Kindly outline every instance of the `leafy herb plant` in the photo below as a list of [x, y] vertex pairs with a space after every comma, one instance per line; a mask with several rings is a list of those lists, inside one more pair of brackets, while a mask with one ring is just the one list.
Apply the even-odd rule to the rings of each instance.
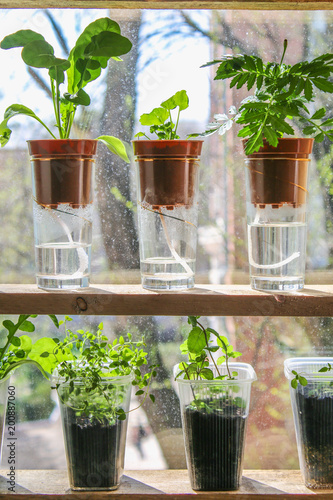
[[[299, 373], [295, 370], [292, 370], [294, 377], [291, 381], [291, 386], [293, 389], [297, 389], [298, 384], [302, 385], [304, 387], [308, 385], [308, 380], [303, 375]], [[330, 371], [333, 370], [333, 366], [329, 363], [327, 363], [327, 365], [322, 367], [317, 371], [320, 373], [325, 373]]]
[[[177, 131], [179, 123], [180, 112], [188, 108], [189, 106], [189, 99], [185, 90], [182, 90], [177, 92], [167, 100], [161, 103], [160, 107], [153, 109], [150, 113], [141, 115], [140, 120], [141, 125], [148, 126], [150, 127], [150, 133], [156, 134], [158, 139], [167, 140], [179, 139], [179, 135], [177, 135]], [[135, 137], [144, 137], [147, 139], [151, 139], [145, 133], [140, 132], [135, 135]], [[171, 111], [176, 110], [176, 119], [173, 119]]]
[[333, 82], [329, 80], [333, 72], [333, 54], [327, 53], [315, 58], [311, 61], [303, 61], [292, 66], [283, 63], [288, 43], [285, 39], [283, 54], [279, 63], [272, 62], [264, 63], [262, 59], [256, 56], [245, 55], [225, 56], [219, 60], [212, 61], [203, 66], [219, 64], [214, 80], [224, 80], [231, 79], [230, 88], [240, 89], [244, 87], [249, 91], [255, 87], [254, 95], [243, 100], [238, 110], [233, 105], [227, 114], [215, 115], [215, 122], [208, 125], [208, 130], [201, 135], [209, 135], [217, 131], [221, 135], [231, 128], [232, 124], [236, 123], [242, 126], [237, 136], [247, 139], [244, 153], [249, 154], [259, 150], [265, 138], [271, 146], [276, 147], [279, 139], [285, 135], [295, 135], [294, 124], [298, 125], [306, 136], [313, 136], [316, 142], [321, 142], [326, 138], [333, 142], [333, 118], [328, 116], [324, 106], [312, 113], [308, 107], [314, 100], [316, 90], [331, 94], [333, 93]]
[[[240, 352], [234, 351], [233, 346], [229, 344], [227, 338], [221, 335], [213, 329], [208, 327], [206, 329], [199, 320], [200, 316], [188, 316], [188, 322], [192, 327], [188, 337], [180, 347], [181, 353], [188, 356], [188, 361], [179, 363], [179, 371], [175, 378], [182, 377], [188, 380], [234, 380], [238, 372], [231, 372], [229, 365], [229, 359], [241, 356]], [[213, 354], [221, 348], [223, 354], [215, 361]], [[225, 363], [227, 373], [223, 375], [220, 367]], [[216, 345], [211, 345], [215, 339]], [[214, 371], [209, 367], [214, 366]]]
[[[16, 323], [8, 319], [4, 320], [2, 324], [7, 331], [4, 344], [0, 348], [0, 380], [4, 380], [9, 377], [10, 373], [21, 365], [28, 364], [33, 364], [37, 366], [47, 379], [47, 375], [42, 365], [30, 357], [30, 353], [38, 350], [38, 346], [36, 347], [36, 343], [33, 344], [31, 337], [27, 334], [35, 332], [35, 326], [30, 319], [36, 318], [38, 315], [20, 315]], [[50, 318], [57, 327], [59, 326], [57, 319], [54, 315], [49, 315]], [[26, 332], [26, 334], [18, 336], [18, 332]], [[40, 342], [41, 338], [36, 342]]]
[[[54, 48], [46, 41], [42, 35], [31, 30], [21, 30], [4, 38], [1, 42], [0, 47], [6, 50], [22, 46], [21, 56], [26, 65], [30, 67], [48, 70], [55, 120], [55, 125], [60, 139], [68, 139], [70, 134], [78, 106], [88, 106], [90, 102], [90, 97], [84, 88], [101, 75], [102, 69], [106, 68], [110, 57], [115, 61], [121, 61], [119, 56], [128, 53], [132, 46], [131, 41], [121, 35], [119, 24], [108, 18], [102, 18], [93, 22], [86, 27], [77, 40], [67, 59], [59, 58], [54, 55]], [[0, 126], [0, 140], [1, 146], [5, 146], [9, 140], [12, 132], [8, 127], [8, 121], [15, 116], [22, 114], [35, 119], [48, 131], [53, 139], [57, 137], [42, 120], [29, 108], [21, 104], [13, 104], [6, 109], [3, 120]], [[96, 138], [105, 144], [109, 149], [126, 161], [128, 160], [124, 144], [118, 139], [112, 136], [101, 136]], [[62, 95], [60, 89], [66, 80], [67, 90]]]
[[[143, 338], [138, 342], [133, 341], [131, 334], [127, 333], [127, 340], [122, 336], [110, 343], [103, 333], [103, 323], [100, 323], [95, 334], [81, 329], [74, 332], [67, 326], [72, 319], [66, 316], [64, 321], [60, 321], [59, 325], [65, 324], [66, 334], [64, 340], [52, 339], [46, 344], [38, 346], [38, 353], [34, 359], [42, 364], [47, 371], [54, 374], [54, 383], [53, 388], [57, 389], [61, 401], [74, 410], [78, 416], [85, 416], [100, 422], [126, 419], [126, 414], [122, 408], [115, 405], [112, 399], [112, 392], [113, 388], [112, 377], [132, 376], [132, 385], [137, 387], [136, 396], [144, 395], [140, 407], [148, 396], [154, 403], [154, 396], [149, 391], [152, 380], [156, 374], [156, 365], [151, 366], [143, 371], [143, 367], [147, 365], [147, 353], [144, 349], [146, 345]], [[109, 383], [104, 382], [110, 377]]]

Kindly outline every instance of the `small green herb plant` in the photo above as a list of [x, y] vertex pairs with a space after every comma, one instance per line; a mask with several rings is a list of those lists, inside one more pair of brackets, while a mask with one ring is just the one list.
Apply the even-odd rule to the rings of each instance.
[[[188, 108], [189, 106], [189, 99], [185, 90], [182, 90], [177, 92], [168, 99], [160, 104], [160, 107], [154, 109], [149, 113], [141, 114], [140, 121], [141, 125], [150, 127], [150, 133], [156, 134], [158, 139], [165, 140], [172, 140], [181, 138], [177, 134], [178, 125], [179, 125], [180, 112]], [[150, 139], [145, 133], [140, 132], [134, 136], [138, 138], [143, 137]], [[173, 119], [171, 111], [176, 110], [174, 109], [179, 108], [176, 112], [176, 119]]]
[[[3, 327], [8, 331], [5, 335], [1, 334], [1, 338], [5, 341], [0, 348], [0, 381], [5, 380], [10, 376], [11, 372], [20, 366], [27, 364], [32, 364], [38, 367], [45, 377], [49, 378], [42, 365], [29, 356], [30, 354], [37, 351], [36, 342], [33, 343], [29, 333], [33, 333], [35, 330], [35, 326], [31, 320], [32, 319], [37, 317], [37, 315], [20, 315], [16, 323], [6, 318], [2, 323]], [[49, 316], [56, 327], [59, 327], [58, 320], [53, 314]], [[25, 332], [26, 334], [18, 336], [18, 332]], [[37, 342], [40, 343], [41, 339], [40, 338]]]
[[[188, 357], [188, 361], [180, 363], [177, 368], [176, 378], [195, 381], [200, 380], [218, 381], [225, 380], [235, 381], [239, 372], [231, 370], [229, 364], [230, 359], [241, 357], [241, 352], [234, 351], [233, 346], [229, 344], [228, 339], [209, 327], [205, 328], [199, 320], [200, 316], [188, 316], [188, 322], [192, 328], [188, 334], [188, 337], [180, 347], [181, 353]], [[217, 394], [217, 399], [216, 397], [201, 399], [200, 392], [196, 395], [195, 384], [192, 388], [193, 400], [188, 408], [194, 410], [198, 410], [208, 413], [224, 410], [230, 403], [242, 409], [245, 404], [241, 397], [234, 397], [232, 402], [225, 396], [221, 396], [221, 388], [218, 383], [215, 387], [214, 384], [210, 388], [210, 395]], [[213, 354], [219, 350], [220, 348], [223, 354], [215, 360]], [[220, 368], [225, 364], [226, 372], [225, 375]], [[237, 393], [237, 387], [234, 385], [233, 392]]]
[[[199, 320], [200, 316], [188, 316], [188, 322], [192, 327], [185, 342], [180, 346], [181, 354], [188, 356], [188, 361], [180, 363], [178, 372], [176, 378], [181, 377], [188, 380], [234, 380], [238, 372], [231, 372], [229, 366], [229, 360], [232, 358], [237, 358], [242, 355], [240, 352], [234, 351], [233, 346], [230, 345], [226, 337], [221, 335], [213, 329], [209, 327], [205, 328]], [[221, 348], [223, 354], [215, 361], [213, 354]], [[219, 367], [225, 363], [227, 373], [223, 374]], [[210, 368], [214, 366], [214, 371]], [[213, 341], [215, 345], [212, 345]]]
[[[296, 390], [299, 384], [304, 387], [308, 385], [308, 380], [303, 375], [299, 373], [295, 370], [292, 370], [292, 375], [293, 373], [294, 377], [291, 381], [291, 387]], [[329, 363], [326, 363], [328, 364], [324, 366], [317, 371], [320, 373], [325, 373], [330, 371], [333, 370], [333, 366]]]
[[254, 95], [246, 98], [242, 101], [238, 111], [235, 106], [231, 107], [228, 114], [221, 114], [215, 115], [215, 122], [208, 125], [207, 131], [200, 135], [209, 135], [216, 132], [222, 135], [235, 123], [242, 125], [238, 137], [246, 138], [245, 153], [250, 154], [260, 149], [265, 138], [271, 146], [276, 147], [279, 139], [285, 135], [295, 135], [294, 122], [302, 129], [304, 136], [313, 136], [316, 142], [321, 142], [326, 138], [333, 142], [333, 118], [327, 116], [326, 108], [322, 107], [313, 113], [306, 107], [314, 101], [315, 89], [329, 94], [333, 94], [333, 82], [329, 79], [333, 73], [333, 54], [327, 53], [315, 58], [311, 61], [304, 61], [291, 66], [283, 63], [288, 43], [285, 39], [283, 52], [280, 63], [270, 62], [264, 63], [262, 59], [256, 56], [244, 55], [227, 55], [218, 60], [211, 61], [203, 66], [219, 64], [214, 80], [224, 80], [231, 79], [230, 87], [240, 89], [245, 86], [249, 92], [256, 85]]
[[[48, 343], [44, 342], [44, 351], [42, 345], [38, 346], [38, 353], [34, 359], [43, 365], [46, 371], [53, 374], [53, 388], [57, 390], [62, 402], [74, 410], [78, 416], [84, 416], [100, 422], [126, 419], [126, 412], [112, 401], [112, 391], [114, 387], [112, 383], [112, 377], [133, 376], [132, 385], [137, 387], [136, 396], [144, 395], [140, 407], [148, 396], [154, 403], [154, 396], [149, 393], [152, 381], [156, 374], [156, 365], [148, 367], [147, 354], [144, 349], [146, 345], [143, 338], [139, 341], [133, 341], [131, 334], [127, 333], [127, 340], [122, 336], [109, 343], [108, 338], [103, 333], [103, 323], [99, 324], [96, 334], [83, 330], [72, 331], [67, 324], [73, 320], [67, 316], [58, 324], [65, 325], [66, 336], [64, 340], [50, 339]], [[105, 379], [110, 378], [110, 383], [105, 384]], [[141, 369], [146, 366], [146, 370]]]
[[[42, 35], [31, 30], [21, 30], [5, 37], [0, 43], [0, 47], [6, 50], [22, 46], [21, 56], [26, 65], [35, 68], [40, 68], [48, 70], [55, 120], [55, 125], [60, 139], [69, 139], [70, 133], [78, 106], [90, 106], [90, 97], [84, 88], [101, 75], [102, 69], [106, 68], [110, 57], [115, 61], [121, 61], [119, 56], [128, 53], [132, 46], [131, 41], [121, 35], [119, 24], [108, 18], [100, 18], [88, 25], [78, 38], [67, 59], [59, 58], [54, 55], [54, 48], [46, 41]], [[10, 138], [12, 132], [8, 127], [8, 121], [18, 115], [26, 115], [36, 120], [48, 131], [52, 138], [56, 139], [55, 135], [43, 121], [29, 108], [21, 104], [13, 104], [6, 109], [3, 120], [0, 126], [0, 143], [2, 147], [6, 145]], [[104, 143], [110, 150], [128, 162], [128, 158], [125, 147], [121, 140], [112, 136], [101, 136], [96, 139]], [[67, 81], [67, 91], [61, 94], [60, 87]]]

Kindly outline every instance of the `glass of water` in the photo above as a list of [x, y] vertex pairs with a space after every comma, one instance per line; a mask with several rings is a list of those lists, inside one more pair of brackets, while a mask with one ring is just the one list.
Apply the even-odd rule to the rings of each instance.
[[91, 140], [42, 140], [40, 141], [29, 141], [29, 147], [31, 159], [33, 187], [33, 207], [36, 265], [36, 279], [38, 287], [46, 289], [76, 289], [89, 286], [91, 259], [93, 201], [94, 183], [94, 155], [96, 151], [97, 141]]
[[195, 281], [195, 271], [197, 236], [198, 198], [198, 172], [202, 141], [176, 140], [139, 140], [133, 142], [137, 171], [137, 193], [141, 278], [143, 287], [152, 290], [180, 290], [194, 287]]
[[255, 289], [269, 291], [295, 291], [303, 288], [305, 277], [307, 224], [306, 219], [307, 187], [307, 178], [309, 159], [313, 143], [313, 139], [280, 139], [278, 148], [274, 148], [267, 144], [256, 153], [251, 154], [246, 160], [248, 251], [251, 285]]

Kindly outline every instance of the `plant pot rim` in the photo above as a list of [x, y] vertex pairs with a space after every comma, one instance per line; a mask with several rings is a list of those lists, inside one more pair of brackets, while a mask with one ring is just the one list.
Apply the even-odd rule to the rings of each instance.
[[[131, 373], [128, 375], [124, 375], [104, 377], [101, 377], [101, 381], [107, 383], [111, 383], [117, 385], [123, 385], [130, 384], [134, 378], [133, 374]], [[57, 370], [55, 370], [52, 375], [51, 380], [52, 383], [60, 383], [62, 387], [69, 386], [69, 382], [70, 381], [66, 382], [64, 377], [58, 375]], [[84, 378], [79, 378], [74, 380], [74, 385], [86, 386]]]
[[57, 139], [52, 138], [48, 139], [32, 139], [25, 141], [28, 143], [38, 142], [43, 143], [52, 142], [56, 142], [61, 143], [61, 142], [65, 143], [72, 142], [77, 143], [85, 141], [88, 142], [98, 142], [98, 140], [96, 139], [85, 138], [79, 139], [73, 139], [69, 138], [65, 139]]
[[130, 142], [134, 143], [138, 143], [136, 142], [143, 143], [177, 143], [200, 142], [204, 142], [204, 139], [196, 139], [192, 138], [194, 139], [134, 139]]
[[[314, 138], [296, 137], [283, 137], [278, 139], [278, 145], [275, 147], [270, 145], [266, 139], [263, 139], [263, 146], [257, 151], [246, 155], [247, 158], [256, 158], [261, 155], [278, 154], [286, 153], [291, 154], [311, 154], [314, 141]], [[244, 151], [248, 139], [242, 139], [242, 143]]]
[[[245, 374], [246, 374], [247, 378], [242, 379], [228, 380], [227, 379], [223, 380], [206, 380], [202, 379], [196, 380], [192, 379], [190, 380], [181, 378], [177, 378], [176, 381], [181, 384], [192, 384], [206, 386], [204, 385], [211, 386], [221, 385], [224, 386], [234, 386], [242, 384], [250, 384], [257, 380], [257, 376], [252, 365], [247, 363], [235, 362], [227, 363], [231, 369], [240, 370]], [[174, 366], [174, 376], [175, 378], [179, 370], [179, 364]], [[225, 365], [223, 365], [218, 368], [225, 368]], [[212, 364], [208, 367], [212, 368]]]
[[[306, 376], [307, 379], [312, 381], [320, 383], [324, 380], [332, 381], [333, 377], [333, 372], [327, 372], [319, 373], [318, 370], [324, 365], [328, 363], [333, 364], [333, 357], [296, 357], [292, 358], [289, 358], [284, 361], [284, 373], [287, 379], [290, 380], [296, 376], [291, 372], [296, 369]], [[315, 367], [311, 370], [311, 366]], [[310, 369], [310, 372], [306, 371]]]

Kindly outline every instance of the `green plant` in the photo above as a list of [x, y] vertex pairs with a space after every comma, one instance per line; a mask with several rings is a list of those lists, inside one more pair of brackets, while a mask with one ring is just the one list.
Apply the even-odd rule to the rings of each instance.
[[[38, 350], [38, 344], [43, 339], [39, 339], [37, 342], [33, 343], [31, 337], [27, 334], [19, 336], [17, 334], [19, 331], [24, 332], [31, 333], [35, 331], [35, 326], [29, 319], [36, 318], [38, 315], [20, 315], [16, 324], [13, 321], [8, 319], [4, 320], [2, 324], [7, 331], [7, 334], [4, 345], [0, 349], [0, 380], [5, 380], [10, 374], [14, 370], [18, 367], [25, 364], [35, 364], [47, 379], [47, 375], [42, 365], [32, 358], [30, 358], [30, 353]], [[49, 315], [55, 326], [59, 327], [57, 318], [53, 315]]]
[[[150, 133], [157, 135], [158, 139], [169, 140], [179, 139], [179, 135], [177, 135], [177, 131], [179, 123], [180, 112], [188, 108], [189, 104], [189, 99], [185, 90], [182, 90], [177, 92], [167, 100], [161, 103], [160, 107], [154, 109], [148, 114], [142, 114], [140, 118], [140, 122], [142, 125], [150, 127]], [[175, 122], [172, 117], [171, 111], [178, 108], [176, 119]], [[144, 137], [150, 139], [145, 133], [140, 132], [135, 135], [135, 137]]]
[[[190, 380], [221, 380], [225, 379], [230, 380], [234, 380], [238, 372], [230, 372], [229, 363], [230, 358], [236, 358], [242, 355], [241, 353], [233, 350], [233, 346], [229, 344], [227, 338], [218, 334], [215, 330], [209, 327], [205, 328], [198, 320], [201, 316], [188, 316], [188, 322], [192, 327], [185, 342], [180, 347], [181, 353], [188, 356], [188, 361], [179, 363], [179, 372], [177, 373], [176, 378], [181, 376], [185, 379]], [[216, 360], [212, 354], [221, 349], [223, 354]], [[227, 373], [223, 375], [219, 367], [225, 363]], [[212, 345], [215, 336], [216, 345]], [[209, 367], [214, 366], [214, 371]]]
[[285, 39], [283, 52], [280, 63], [270, 62], [264, 63], [262, 59], [256, 56], [245, 55], [225, 56], [218, 60], [211, 61], [203, 66], [219, 64], [214, 80], [225, 80], [231, 78], [230, 87], [240, 89], [245, 86], [249, 92], [256, 84], [254, 95], [243, 100], [238, 110], [233, 105], [229, 111], [229, 116], [225, 114], [215, 115], [215, 122], [210, 124], [207, 131], [201, 135], [209, 135], [217, 131], [221, 136], [235, 123], [242, 125], [238, 137], [246, 138], [245, 153], [250, 154], [258, 150], [263, 144], [263, 138], [272, 146], [276, 147], [279, 139], [285, 134], [290, 135], [295, 135], [293, 123], [294, 120], [307, 136], [314, 136], [315, 142], [322, 142], [325, 137], [333, 142], [333, 118], [328, 118], [324, 106], [313, 113], [308, 109], [307, 105], [313, 102], [315, 89], [332, 94], [333, 90], [333, 82], [329, 80], [333, 72], [333, 54], [324, 54], [310, 61], [300, 62], [292, 66], [283, 63], [288, 43]]
[[[148, 396], [154, 403], [154, 396], [149, 391], [152, 380], [156, 375], [156, 365], [151, 366], [144, 372], [143, 367], [148, 364], [147, 359], [147, 353], [143, 350], [146, 345], [143, 338], [139, 341], [134, 342], [129, 332], [126, 339], [122, 336], [110, 343], [103, 333], [103, 323], [99, 324], [96, 334], [81, 329], [73, 332], [66, 324], [73, 320], [66, 315], [65, 320], [59, 322], [60, 325], [64, 324], [66, 333], [64, 340], [54, 339], [43, 339], [36, 347], [36, 353], [32, 352], [30, 356], [43, 366], [46, 371], [54, 374], [54, 389], [57, 389], [63, 403], [75, 410], [78, 415], [87, 415], [98, 421], [118, 419], [123, 420], [127, 417], [122, 408], [115, 406], [110, 396], [110, 389], [112, 394], [112, 377], [133, 376], [132, 385], [137, 387], [136, 396], [144, 395], [140, 407]], [[110, 378], [110, 383], [105, 385], [104, 380]]]
[[[295, 370], [292, 370], [292, 374], [296, 376], [291, 380], [291, 386], [293, 389], [297, 389], [298, 384], [299, 384], [305, 387], [308, 383], [308, 380], [302, 375]], [[324, 366], [317, 371], [320, 373], [325, 373], [329, 371], [333, 370], [333, 366], [329, 363], [327, 363], [327, 366]]]
[[[110, 58], [120, 62], [119, 56], [128, 53], [132, 46], [131, 42], [120, 34], [120, 27], [116, 22], [108, 18], [101, 18], [88, 25], [78, 38], [74, 47], [70, 52], [68, 59], [59, 58], [54, 55], [54, 48], [46, 41], [42, 35], [30, 30], [21, 30], [4, 38], [1, 42], [0, 47], [5, 50], [18, 47], [22, 47], [21, 55], [24, 62], [30, 67], [47, 69], [50, 80], [50, 87], [56, 124], [55, 125], [60, 139], [68, 139], [71, 131], [78, 105], [86, 106], [90, 105], [90, 97], [84, 89], [86, 85], [95, 80], [101, 75], [102, 69], [106, 68]], [[56, 138], [54, 134], [40, 118], [29, 108], [20, 104], [13, 104], [6, 109], [3, 120], [0, 126], [0, 142], [3, 147], [10, 139], [11, 131], [8, 127], [8, 121], [15, 116], [22, 114], [32, 117], [45, 127], [52, 137]], [[128, 160], [124, 144], [118, 139], [112, 136], [101, 136], [96, 138], [105, 144], [109, 149], [126, 161]], [[67, 79], [67, 91], [61, 95], [60, 86], [65, 83]]]

